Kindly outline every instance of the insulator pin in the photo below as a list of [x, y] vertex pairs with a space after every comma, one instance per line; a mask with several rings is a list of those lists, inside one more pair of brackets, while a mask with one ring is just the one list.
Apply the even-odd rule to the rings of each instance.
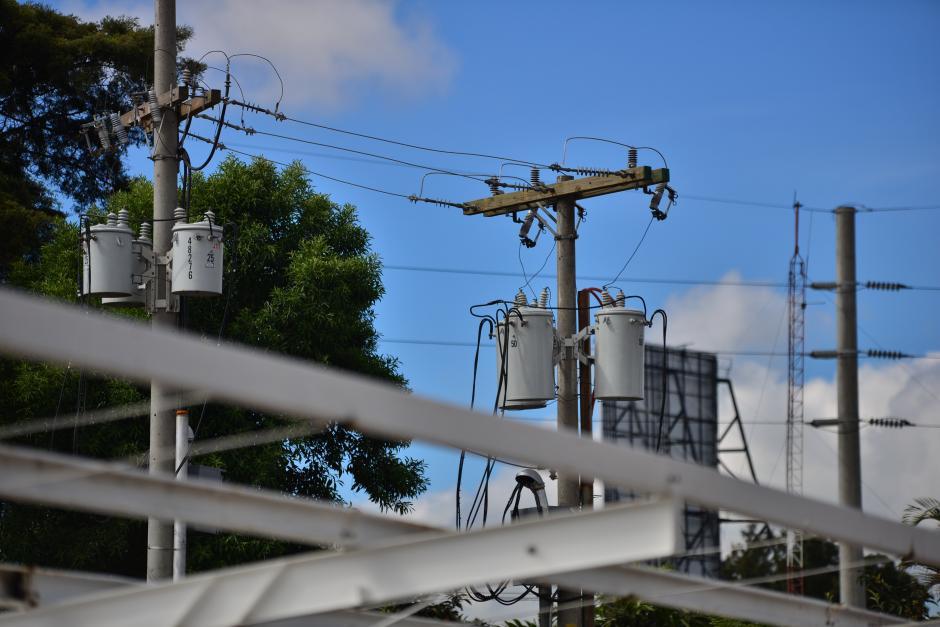
[[867, 289], [887, 291], [898, 291], [904, 289], [909, 289], [909, 286], [901, 283], [874, 281], [867, 281], [864, 285]]
[[881, 350], [874, 349], [866, 351], [867, 356], [870, 358], [889, 359], [893, 359], [895, 360], [910, 357], [910, 355], [899, 351]]
[[915, 426], [911, 422], [906, 419], [900, 418], [894, 418], [889, 417], [885, 418], [872, 418], [868, 420], [868, 423], [873, 426], [892, 428], [901, 428]]
[[157, 95], [154, 89], [150, 89], [147, 93], [151, 119], [154, 124], [160, 124], [162, 121], [162, 111], [160, 108]]
[[637, 167], [638, 161], [638, 148], [629, 148], [628, 153], [628, 168], [632, 169]]
[[127, 144], [129, 141], [127, 130], [124, 125], [119, 114], [117, 113], [111, 113], [110, 116], [111, 129], [120, 144]]
[[95, 126], [102, 148], [106, 151], [111, 149], [111, 142], [106, 120], [104, 117], [99, 117], [95, 119]]

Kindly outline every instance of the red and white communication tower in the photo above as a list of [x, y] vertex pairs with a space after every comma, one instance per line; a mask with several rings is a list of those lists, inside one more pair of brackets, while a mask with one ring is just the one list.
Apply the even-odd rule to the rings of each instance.
[[[806, 305], [805, 295], [806, 283], [806, 265], [799, 251], [799, 211], [801, 204], [794, 199], [795, 232], [794, 251], [789, 264], [788, 285], [788, 399], [786, 433], [786, 488], [789, 493], [802, 494], [803, 472], [804, 369], [804, 340], [805, 336], [804, 317]], [[790, 593], [803, 594], [803, 530], [791, 529], [787, 531], [787, 589]]]

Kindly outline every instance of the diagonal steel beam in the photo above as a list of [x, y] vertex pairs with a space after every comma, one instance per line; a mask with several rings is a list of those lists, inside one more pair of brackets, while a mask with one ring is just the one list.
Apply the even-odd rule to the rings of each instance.
[[553, 572], [575, 570], [667, 556], [675, 552], [681, 543], [678, 501], [670, 500], [628, 505], [580, 514], [570, 514], [470, 533], [396, 539], [385, 546], [346, 553], [303, 555], [197, 575], [178, 581], [99, 594], [9, 617], [0, 617], [0, 625], [39, 627], [54, 624], [84, 624], [100, 627], [126, 625], [130, 615], [138, 627], [192, 625], [209, 627], [251, 624], [396, 601], [495, 580], [526, 579]]
[[427, 532], [429, 528], [402, 520], [369, 515], [338, 505], [214, 481], [193, 479], [183, 482], [114, 463], [89, 460], [41, 451], [0, 445], [0, 495], [8, 499], [94, 512], [141, 518], [176, 519], [203, 526], [315, 545], [360, 546], [371, 544], [394, 535]]
[[657, 605], [767, 624], [800, 627], [807, 625], [825, 625], [829, 627], [892, 625], [906, 623], [900, 618], [803, 596], [797, 596], [755, 587], [747, 587], [717, 580], [709, 580], [643, 566], [618, 567], [614, 566], [583, 571], [555, 574], [545, 578], [546, 582], [569, 587], [580, 587], [601, 594], [620, 597], [637, 597]]
[[[940, 533], [908, 526], [848, 508], [721, 476], [717, 471], [646, 452], [583, 439], [569, 433], [557, 433], [488, 416], [405, 393], [392, 385], [255, 350], [228, 346], [209, 346], [189, 336], [154, 330], [138, 324], [0, 289], [0, 349], [40, 359], [72, 362], [121, 376], [156, 380], [181, 389], [199, 389], [231, 402], [275, 412], [327, 421], [336, 420], [375, 435], [393, 438], [412, 438], [488, 453], [497, 457], [520, 458], [565, 472], [599, 478], [610, 484], [649, 493], [670, 495], [712, 509], [723, 509], [935, 565], [940, 565]], [[139, 360], [141, 353], [152, 358]]]
[[[58, 454], [0, 446], [0, 496], [40, 503], [120, 515], [165, 516], [286, 539], [351, 546], [374, 544], [402, 534], [438, 533], [442, 530], [389, 518], [366, 515], [264, 491], [239, 489], [216, 482], [179, 482], [150, 475], [112, 463], [92, 462]], [[762, 623], [797, 624], [868, 625], [893, 624], [891, 617], [810, 599], [640, 567], [607, 567], [578, 572], [546, 575], [548, 581], [577, 589], [591, 589], [608, 595], [640, 597], [654, 603], [699, 612], [709, 612]], [[4, 603], [49, 605], [74, 597], [137, 582], [122, 578], [0, 565], [0, 608]], [[375, 618], [367, 614], [343, 612], [317, 616], [317, 623], [332, 627], [368, 625]], [[279, 621], [276, 627], [288, 627]], [[60, 478], [67, 483], [56, 485]]]
[[[146, 583], [141, 580], [88, 573], [36, 568], [5, 564], [0, 564], [0, 607], [8, 606], [20, 610], [29, 610], [77, 599], [86, 595], [124, 588], [143, 587]], [[373, 627], [388, 619], [393, 615], [370, 612], [361, 612], [344, 610], [316, 615], [315, 621], [316, 627]], [[395, 627], [454, 627], [455, 623], [417, 617], [395, 617]], [[264, 623], [257, 623], [255, 627], [309, 627], [313, 622], [310, 617], [299, 617]]]

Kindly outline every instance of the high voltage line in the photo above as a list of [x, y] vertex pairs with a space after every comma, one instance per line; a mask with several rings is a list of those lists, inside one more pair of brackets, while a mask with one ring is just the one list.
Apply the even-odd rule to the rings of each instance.
[[[481, 182], [485, 182], [475, 175], [407, 162], [390, 157], [302, 139], [296, 139], [301, 142], [327, 147], [355, 154], [373, 156], [376, 160], [335, 155], [315, 154], [311, 156], [376, 163], [396, 163], [405, 167], [414, 167], [425, 171], [451, 175]], [[414, 202], [422, 202], [462, 208], [462, 203], [423, 197], [388, 190], [325, 174], [302, 166], [303, 170], [313, 176], [336, 182], [368, 191], [401, 198]], [[793, 210], [790, 206], [765, 202], [692, 195], [683, 193], [681, 198], [723, 204]], [[894, 212], [940, 210], [940, 205], [926, 205], [924, 206], [890, 207], [872, 208], [860, 206], [856, 209], [860, 212]], [[272, 163], [285, 167], [292, 165], [266, 156], [234, 148], [233, 145], [246, 146], [242, 144], [228, 145], [218, 142], [218, 149], [252, 158], [263, 158]], [[648, 281], [634, 279], [639, 282], [670, 282], [696, 284], [731, 284], [726, 282], [666, 280]], [[785, 283], [752, 281], [739, 284], [757, 287], [785, 287]], [[940, 291], [940, 286], [908, 286], [912, 290]], [[831, 213], [835, 210], [818, 207], [804, 207], [803, 210], [822, 213]], [[188, 136], [211, 145], [217, 142], [190, 132]], [[260, 147], [258, 149], [305, 154], [301, 151], [270, 147]], [[607, 277], [599, 277], [595, 280], [605, 280]]]
[[[624, 282], [659, 284], [694, 285], [783, 288], [787, 286], [784, 282], [751, 280], [727, 281], [700, 279], [682, 279], [624, 278]], [[304, 171], [313, 176], [347, 185], [368, 191], [405, 199], [414, 202], [422, 202], [457, 207], [462, 207], [461, 203], [406, 194], [383, 189], [311, 170], [305, 166], [301, 166]], [[448, 269], [416, 266], [394, 265], [386, 265], [385, 268], [393, 270], [429, 272], [486, 276], [501, 276], [521, 278], [521, 274], [513, 272], [460, 269]], [[480, 181], [480, 179], [472, 175], [419, 165], [361, 151], [350, 150], [351, 152], [363, 155], [369, 155], [433, 172], [438, 172]], [[783, 205], [695, 196], [684, 194], [683, 197], [719, 203], [741, 204], [779, 208], [787, 208]], [[220, 142], [219, 149], [251, 158], [261, 157], [259, 155], [230, 147]], [[919, 291], [940, 291], [940, 286], [904, 286], [904, 289]], [[607, 281], [609, 276], [580, 276], [582, 280]], [[915, 206], [907, 208], [893, 208], [871, 209], [871, 211], [915, 210]], [[190, 132], [190, 137], [208, 143], [216, 143], [209, 139]], [[288, 168], [291, 164], [263, 157], [272, 163]], [[545, 274], [541, 278], [558, 278], [553, 274]], [[330, 145], [311, 142], [323, 146]], [[928, 209], [931, 207], [921, 207], [918, 209]]]
[[[379, 342], [394, 344], [405, 344], [450, 347], [464, 347], [475, 348], [478, 344], [468, 341], [435, 340], [403, 338], [378, 338]], [[724, 356], [762, 356], [780, 358], [788, 357], [787, 353], [771, 351], [751, 350], [722, 350], [700, 349], [690, 349], [695, 352], [701, 352]], [[902, 359], [917, 359], [940, 360], [940, 355], [932, 355], [922, 354], [918, 355], [906, 354], [899, 354], [889, 358], [893, 360]], [[859, 350], [857, 358], [864, 358], [881, 359], [880, 355], [869, 355], [867, 351]], [[495, 344], [481, 343], [480, 347], [495, 348]], [[804, 357], [813, 357], [812, 353], [806, 352]], [[671, 348], [672, 352], [684, 349]]]
[[[746, 287], [782, 288], [788, 286], [785, 282], [750, 280], [719, 280], [697, 279], [621, 277], [620, 282], [628, 282], [658, 284], [699, 285]], [[424, 266], [384, 264], [383, 269], [399, 271], [421, 272], [485, 276], [495, 276], [515, 278], [526, 278], [522, 273], [509, 271], [483, 270], [452, 268], [440, 268]], [[588, 281], [606, 281], [609, 277], [597, 275], [579, 275], [577, 279]], [[940, 291], [940, 286], [907, 286], [908, 290]], [[539, 274], [539, 278], [546, 279], [553, 279], [558, 277], [554, 274]]]
[[[558, 171], [578, 170], [576, 168], [568, 168], [555, 163], [545, 163], [514, 157], [479, 152], [445, 149], [422, 145], [336, 127], [297, 118], [252, 104], [229, 99], [229, 104], [255, 112], [271, 116], [280, 121], [287, 121], [327, 131], [422, 151], [454, 156], [463, 156], [496, 160]], [[225, 123], [230, 127], [248, 134], [259, 134], [373, 157], [409, 167], [415, 167], [471, 178], [475, 178], [463, 173], [453, 172], [433, 166], [425, 166], [408, 162], [391, 157], [369, 153], [342, 146], [328, 144], [294, 136], [262, 131], [248, 127]], [[787, 210], [792, 210], [792, 205], [755, 201], [695, 195], [683, 193], [682, 198], [722, 204], [737, 205]], [[868, 207], [864, 205], [855, 205], [858, 211], [863, 213], [925, 211], [940, 210], [940, 204], [935, 205], [880, 207]], [[822, 207], [803, 206], [802, 211], [825, 213], [832, 213], [833, 209]], [[655, 150], [649, 147], [638, 147], [642, 149]]]

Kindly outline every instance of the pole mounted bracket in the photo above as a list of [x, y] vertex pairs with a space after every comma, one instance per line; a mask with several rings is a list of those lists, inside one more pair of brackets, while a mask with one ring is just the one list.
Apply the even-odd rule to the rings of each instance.
[[465, 215], [482, 215], [489, 217], [528, 210], [539, 206], [553, 205], [560, 199], [578, 200], [633, 189], [640, 189], [669, 181], [669, 170], [665, 168], [653, 169], [648, 166], [640, 166], [613, 173], [555, 182], [550, 188], [540, 189], [530, 189], [488, 197], [468, 202], [463, 210]]
[[165, 255], [155, 255], [153, 265], [154, 277], [147, 292], [147, 306], [150, 313], [161, 312], [179, 313], [180, 309], [180, 298], [172, 292], [172, 254]]
[[594, 359], [590, 352], [582, 350], [582, 343], [595, 333], [594, 325], [583, 328], [574, 335], [570, 337], [564, 338], [556, 337], [556, 343], [560, 349], [556, 358], [555, 363], [559, 363], [562, 357], [576, 359], [586, 365], [591, 365]]
[[[180, 85], [157, 96], [158, 105], [162, 108], [171, 108], [175, 110], [180, 120], [193, 116], [220, 103], [222, 99], [221, 90], [213, 89], [199, 95], [191, 94], [188, 86]], [[137, 125], [146, 132], [154, 131], [151, 108], [149, 102], [145, 101], [136, 105], [132, 110], [122, 114], [121, 119], [122, 124], [127, 127]]]

